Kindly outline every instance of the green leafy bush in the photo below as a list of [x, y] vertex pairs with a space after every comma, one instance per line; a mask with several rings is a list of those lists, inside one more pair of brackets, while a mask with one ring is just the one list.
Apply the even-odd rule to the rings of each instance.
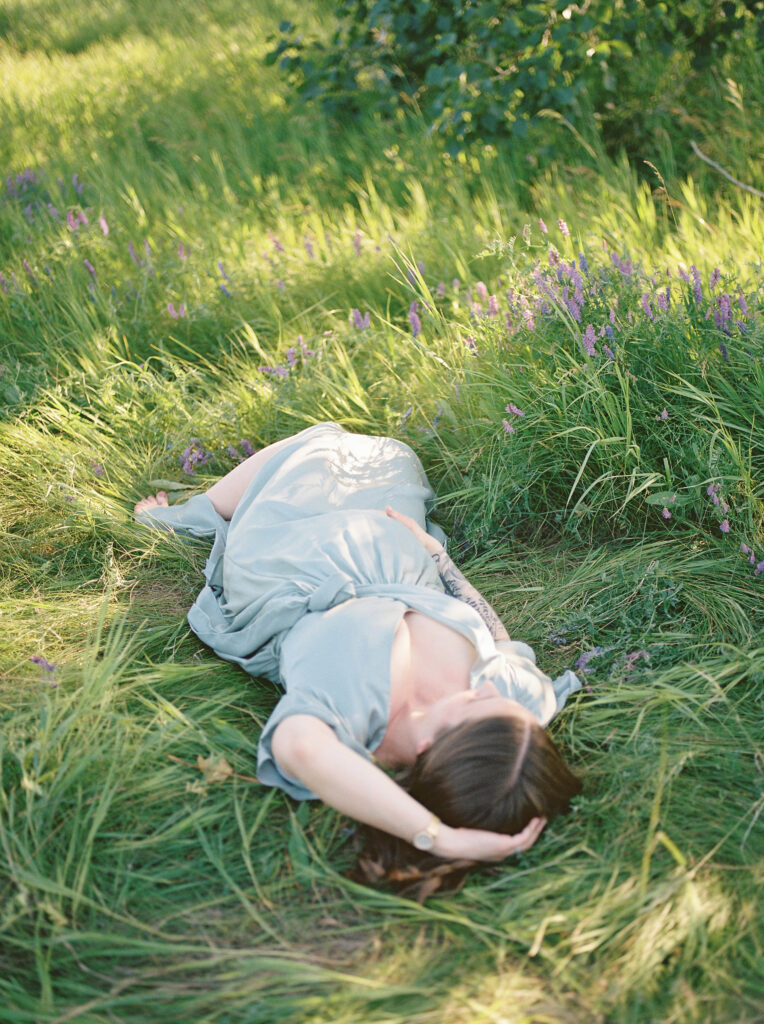
[[670, 65], [685, 81], [708, 68], [731, 49], [753, 48], [763, 6], [761, 0], [719, 2], [715, 0], [687, 0], [673, 5], [655, 0], [589, 0], [577, 5], [564, 0], [525, 2], [518, 0], [447, 0], [435, 4], [424, 0], [343, 0], [338, 7], [338, 25], [327, 43], [301, 38], [292, 22], [281, 23], [281, 38], [266, 58], [292, 76], [302, 97], [320, 102], [327, 113], [340, 116], [370, 106], [388, 117], [398, 108], [419, 107], [433, 131], [444, 135], [451, 153], [472, 142], [495, 143], [511, 134], [522, 137], [546, 109], [575, 118], [582, 92], [601, 118], [623, 102], [624, 95], [643, 96], [646, 81], [658, 86], [656, 69]]

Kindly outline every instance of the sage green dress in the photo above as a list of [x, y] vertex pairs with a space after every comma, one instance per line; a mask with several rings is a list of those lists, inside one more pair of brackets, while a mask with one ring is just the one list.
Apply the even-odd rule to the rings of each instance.
[[272, 731], [287, 715], [310, 713], [330, 725], [342, 742], [368, 758], [383, 739], [389, 714], [391, 648], [396, 629], [407, 608], [420, 611], [466, 635], [478, 653], [469, 678], [471, 688], [491, 679], [503, 694], [524, 704], [544, 726], [581, 684], [570, 670], [553, 681], [536, 667], [532, 649], [518, 642], [495, 643], [479, 615], [465, 603], [446, 595], [433, 561], [409, 529], [384, 514], [387, 503], [415, 520], [444, 542], [442, 531], [426, 519], [426, 505], [434, 496], [417, 455], [405, 444], [392, 438], [351, 434], [334, 423], [320, 423], [298, 434], [259, 470], [244, 494], [230, 523], [220, 517], [205, 494], [173, 507], [154, 507], [137, 518], [153, 527], [214, 539], [205, 570], [206, 583], [187, 616], [192, 630], [222, 658], [235, 662], [253, 676], [268, 678], [285, 690], [261, 734], [258, 752], [258, 778], [302, 800], [315, 795], [280, 771], [271, 754]]

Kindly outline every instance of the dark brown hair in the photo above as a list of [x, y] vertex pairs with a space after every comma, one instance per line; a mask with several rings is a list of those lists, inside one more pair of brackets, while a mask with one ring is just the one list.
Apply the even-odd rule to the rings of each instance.
[[[449, 826], [479, 828], [510, 834], [520, 832], [533, 817], [543, 816], [550, 820], [569, 809], [571, 799], [582, 790], [581, 781], [571, 772], [548, 734], [537, 724], [520, 717], [500, 716], [465, 722], [441, 732], [428, 750], [419, 755], [414, 765], [398, 779], [399, 784]], [[367, 882], [390, 882], [401, 891], [408, 891], [420, 899], [441, 886], [462, 880], [474, 862], [449, 862], [414, 849], [411, 845], [377, 830], [367, 829], [354, 877]]]

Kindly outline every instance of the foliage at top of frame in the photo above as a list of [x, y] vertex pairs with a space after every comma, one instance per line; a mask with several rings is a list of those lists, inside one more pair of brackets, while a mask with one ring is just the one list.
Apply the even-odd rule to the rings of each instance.
[[475, 140], [490, 144], [511, 134], [521, 137], [546, 108], [572, 117], [579, 94], [585, 91], [594, 111], [618, 102], [633, 78], [634, 62], [647, 59], [669, 61], [674, 53], [689, 54], [691, 71], [701, 73], [733, 48], [763, 42], [764, 8], [763, 0], [683, 0], [677, 4], [659, 0], [583, 0], [578, 5], [562, 0], [393, 0], [342, 0], [337, 9], [338, 23], [328, 43], [304, 39], [290, 21], [280, 24], [280, 39], [265, 59], [290, 75], [303, 99], [318, 101], [328, 114], [338, 116], [370, 108], [389, 117], [400, 107], [417, 107], [454, 154]]

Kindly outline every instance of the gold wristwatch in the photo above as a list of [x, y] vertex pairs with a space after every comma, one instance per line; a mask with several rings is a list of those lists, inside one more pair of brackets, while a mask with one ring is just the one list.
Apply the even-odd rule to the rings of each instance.
[[412, 843], [415, 848], [422, 851], [427, 851], [431, 850], [435, 843], [440, 824], [440, 819], [432, 812], [430, 820], [426, 828], [418, 832], [412, 839]]

